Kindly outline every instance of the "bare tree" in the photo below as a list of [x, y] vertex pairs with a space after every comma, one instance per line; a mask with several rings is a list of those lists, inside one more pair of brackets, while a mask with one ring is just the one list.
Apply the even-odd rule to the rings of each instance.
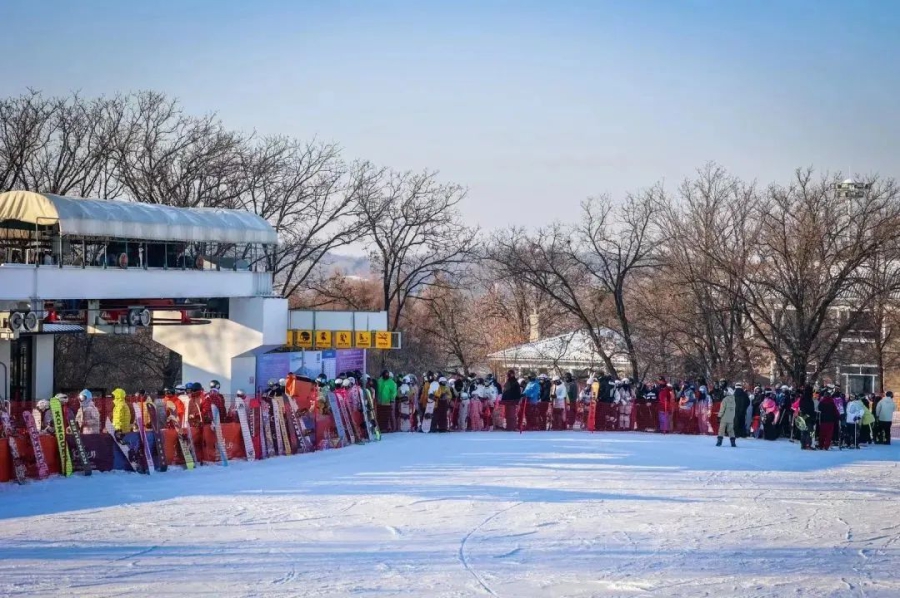
[[279, 237], [279, 245], [265, 248], [265, 259], [283, 296], [289, 297], [303, 289], [316, 268], [329, 253], [356, 240], [361, 227], [357, 219], [352, 217], [357, 194], [366, 189], [370, 180], [378, 176], [378, 172], [365, 163], [347, 165], [341, 160], [339, 149], [334, 145], [314, 142], [302, 143], [287, 138], [269, 138], [246, 150], [244, 169], [249, 189], [239, 197], [240, 206], [265, 218], [275, 229]]
[[117, 168], [121, 182], [128, 196], [134, 201], [183, 207], [217, 207], [232, 208], [240, 205], [240, 199], [250, 186], [243, 167], [246, 138], [238, 133], [227, 130], [215, 115], [196, 117], [184, 114], [177, 101], [157, 92], [140, 92], [131, 97], [116, 146]]
[[[676, 333], [673, 338], [681, 353], [700, 363], [705, 378], [722, 377], [733, 379], [753, 376], [754, 369], [747, 337], [748, 324], [742, 295], [739, 291], [754, 247], [749, 221], [758, 197], [755, 185], [744, 183], [716, 164], [710, 163], [697, 171], [697, 177], [682, 182], [677, 200], [667, 201], [657, 220], [666, 240], [660, 248], [659, 257], [662, 265], [657, 274], [661, 283], [672, 291], [662, 300], [654, 294], [648, 298], [646, 313], [661, 326]], [[726, 256], [733, 267], [726, 270], [718, 267], [712, 255]]]
[[463, 224], [458, 209], [459, 204], [465, 196], [465, 190], [458, 185], [437, 183], [435, 172], [418, 173], [382, 171], [356, 195], [355, 210], [361, 222], [364, 238], [371, 245], [370, 256], [373, 269], [381, 279], [383, 295], [383, 308], [389, 313], [391, 329], [397, 329], [408, 302], [426, 288], [452, 281], [458, 270], [470, 261], [473, 254], [477, 230]]
[[[742, 281], [736, 290], [716, 281], [708, 281], [721, 291], [736, 295], [745, 306], [745, 314], [754, 334], [770, 351], [776, 362], [797, 385], [805, 384], [808, 377], [814, 380], [827, 368], [846, 335], [871, 308], [880, 291], [866, 275], [865, 264], [886, 245], [896, 244], [900, 230], [900, 198], [894, 181], [871, 180], [869, 189], [858, 197], [844, 197], [836, 191], [837, 177], [814, 178], [812, 170], [798, 170], [792, 183], [786, 186], [771, 185], [742, 227], [755, 242], [750, 263], [739, 263], [728, 252], [710, 251], [706, 253], [716, 267]], [[899, 263], [892, 262], [890, 278], [896, 278]]]
[[629, 196], [624, 204], [616, 210], [607, 197], [583, 202], [580, 221], [573, 225], [555, 224], [532, 235], [515, 229], [494, 235], [490, 258], [504, 277], [519, 279], [549, 297], [580, 322], [595, 343], [595, 347], [610, 374], [619, 375], [611, 359], [608, 340], [602, 332], [602, 328], [612, 329], [620, 335], [625, 345], [633, 378], [640, 378], [640, 369], [625, 291], [635, 274], [653, 265], [654, 242], [651, 236], [652, 219], [658, 208], [658, 188], [638, 196]]

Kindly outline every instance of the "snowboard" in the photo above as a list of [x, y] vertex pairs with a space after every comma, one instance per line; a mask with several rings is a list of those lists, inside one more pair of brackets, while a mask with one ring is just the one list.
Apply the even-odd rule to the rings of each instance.
[[215, 442], [218, 453], [223, 466], [227, 466], [228, 464], [227, 456], [225, 447], [225, 443], [221, 427], [220, 416], [218, 408], [214, 403], [211, 407], [212, 412], [213, 428], [215, 435]]
[[[300, 416], [298, 417], [301, 430], [303, 434], [303, 440], [309, 452], [313, 452], [316, 450], [314, 424], [312, 429], [306, 424], [306, 416]], [[315, 421], [313, 417], [309, 416], [312, 421]]]
[[54, 425], [54, 432], [59, 450], [61, 472], [67, 477], [71, 476], [73, 472], [73, 466], [71, 456], [69, 453], [65, 435], [65, 423], [63, 414], [61, 401], [55, 397], [50, 400], [50, 408]]
[[162, 399], [155, 399], [157, 400], [148, 402], [148, 412], [151, 420], [151, 424], [156, 440], [156, 454], [160, 472], [166, 472], [168, 466], [165, 454], [165, 442], [163, 436], [163, 431], [165, 427], [166, 416], [165, 407]]
[[362, 389], [360, 399], [360, 404], [367, 438], [371, 441], [376, 440], [375, 427], [377, 417], [371, 407], [368, 400], [368, 392]]
[[20, 453], [18, 447], [11, 423], [8, 410], [8, 403], [0, 413], [0, 419], [2, 423], [3, 430], [8, 441], [9, 450], [13, 461], [15, 478], [18, 484], [25, 484], [27, 475], [25, 465]]
[[252, 436], [250, 430], [247, 408], [244, 400], [240, 397], [236, 397], [235, 400], [238, 417], [247, 460], [253, 462], [256, 458], [256, 454]]
[[361, 432], [352, 416], [352, 409], [349, 394], [345, 394], [343, 397], [339, 396], [339, 401], [345, 421], [345, 425], [350, 433], [352, 443], [364, 443]]
[[83, 472], [85, 476], [90, 476], [92, 472], [92, 465], [85, 448], [82, 435], [76, 420], [76, 415], [74, 411], [70, 409], [68, 410], [69, 420], [69, 430], [73, 438], [77, 454], [81, 463]]
[[245, 403], [247, 418], [248, 430], [256, 459], [263, 459], [266, 457], [264, 445], [260, 436], [260, 399], [254, 398]]
[[284, 403], [282, 397], [277, 396], [272, 398], [272, 406], [276, 430], [276, 439], [279, 444], [279, 453], [282, 455], [292, 455], [289, 434], [285, 420], [285, 416]]
[[311, 452], [311, 448], [308, 446], [306, 437], [300, 423], [300, 418], [294, 398], [289, 395], [285, 396], [285, 405], [294, 435], [296, 440], [297, 452]]
[[345, 441], [349, 441], [349, 436], [346, 429], [344, 427], [343, 418], [337, 396], [334, 392], [328, 392], [327, 395], [328, 402], [335, 424], [336, 429], [342, 445], [344, 445]]
[[23, 416], [37, 466], [38, 478], [42, 480], [49, 476], [49, 468], [46, 461], [40, 441], [39, 433], [32, 413], [28, 411], [24, 411]]
[[114, 443], [123, 454], [132, 470], [139, 473], [149, 473], [143, 470], [139, 464], [139, 460], [135, 457], [131, 448], [129, 445], [121, 441], [116, 435], [114, 427], [111, 420], [107, 417], [106, 422], [106, 431], [111, 436]]
[[381, 441], [381, 433], [377, 418], [377, 412], [374, 399], [374, 396], [372, 392], [368, 390], [364, 392], [364, 399], [371, 415], [373, 437], [375, 441]]
[[457, 425], [458, 431], [467, 431], [469, 415], [470, 400], [466, 397], [461, 398], [458, 414]]
[[408, 396], [400, 398], [400, 422], [399, 426], [401, 432], [409, 432], [411, 428], [411, 415], [410, 400]]
[[433, 397], [429, 396], [427, 400], [426, 407], [419, 430], [424, 433], [428, 433], [431, 431], [431, 427], [435, 405], [435, 401]]
[[[192, 461], [196, 464], [201, 465], [203, 464], [202, 459], [199, 459], [196, 450], [192, 430], [190, 423], [189, 406], [190, 408], [190, 397], [186, 395], [181, 395], [177, 398], [184, 404], [184, 414], [183, 429]], [[187, 457], [184, 458], [187, 464]]]
[[273, 439], [270, 412], [270, 404], [266, 401], [262, 399], [260, 407], [260, 417], [262, 430], [261, 434], [264, 446], [263, 452], [269, 457], [277, 456], [277, 448]]
[[155, 465], [146, 432], [143, 415], [143, 401], [133, 404], [135, 417], [135, 422], [140, 440], [141, 447], [143, 451], [143, 457], [146, 463], [146, 469], [148, 474], [153, 474], [155, 471]]

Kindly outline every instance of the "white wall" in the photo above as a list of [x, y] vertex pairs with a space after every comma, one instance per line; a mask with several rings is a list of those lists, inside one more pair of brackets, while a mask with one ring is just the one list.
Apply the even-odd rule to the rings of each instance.
[[64, 267], [38, 267], [4, 263], [0, 268], [0, 300], [27, 301], [33, 298], [49, 300], [68, 299], [113, 299], [223, 297], [253, 297], [272, 293], [271, 273], [239, 272], [228, 271], [112, 269]]
[[252, 395], [256, 386], [256, 357], [252, 356], [244, 356], [232, 358], [231, 385], [232, 391], [242, 390], [249, 395]]
[[32, 385], [35, 399], [50, 399], [54, 393], [54, 335], [35, 335], [33, 339], [32, 372]]
[[[212, 319], [209, 324], [185, 326], [153, 326], [153, 339], [182, 356], [182, 382], [198, 382], [206, 386], [212, 378], [220, 381], [223, 394], [230, 394], [239, 387], [232, 384], [233, 379], [238, 382], [243, 390], [249, 392], [247, 378], [255, 375], [255, 357], [236, 357], [265, 345], [283, 345], [286, 339], [287, 321], [287, 301], [279, 298], [250, 298], [246, 299], [231, 299], [229, 307], [230, 319]], [[238, 370], [232, 370], [236, 363]]]

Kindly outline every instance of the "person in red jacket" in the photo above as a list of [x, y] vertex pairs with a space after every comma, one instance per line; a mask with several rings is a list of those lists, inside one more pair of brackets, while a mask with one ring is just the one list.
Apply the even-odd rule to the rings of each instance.
[[659, 431], [667, 434], [670, 430], [670, 419], [672, 411], [674, 407], [675, 400], [674, 393], [672, 386], [668, 384], [665, 378], [661, 376], [658, 382], [659, 389], [657, 393], [658, 401], [658, 413]]
[[203, 423], [209, 424], [213, 421], [212, 414], [212, 405], [216, 405], [219, 413], [220, 421], [224, 421], [227, 414], [225, 408], [225, 404], [224, 397], [219, 393], [220, 386], [218, 381], [214, 380], [210, 384], [209, 392], [204, 396], [201, 402], [201, 411]]

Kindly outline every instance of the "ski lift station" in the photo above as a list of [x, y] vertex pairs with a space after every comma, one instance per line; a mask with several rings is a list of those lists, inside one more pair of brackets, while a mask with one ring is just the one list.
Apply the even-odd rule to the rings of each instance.
[[182, 208], [122, 201], [72, 198], [22, 191], [0, 193], [0, 398], [31, 400], [53, 396], [54, 339], [57, 334], [134, 334], [139, 328], [150, 327], [154, 340], [182, 356], [182, 381], [220, 380], [223, 394], [238, 388], [250, 390], [266, 383], [258, 378], [258, 358], [271, 352], [284, 352], [287, 347], [324, 351], [397, 348], [400, 335], [388, 332], [385, 312], [318, 312], [288, 311], [288, 301], [273, 293], [272, 255], [279, 238], [267, 220], [247, 211], [203, 208]]

